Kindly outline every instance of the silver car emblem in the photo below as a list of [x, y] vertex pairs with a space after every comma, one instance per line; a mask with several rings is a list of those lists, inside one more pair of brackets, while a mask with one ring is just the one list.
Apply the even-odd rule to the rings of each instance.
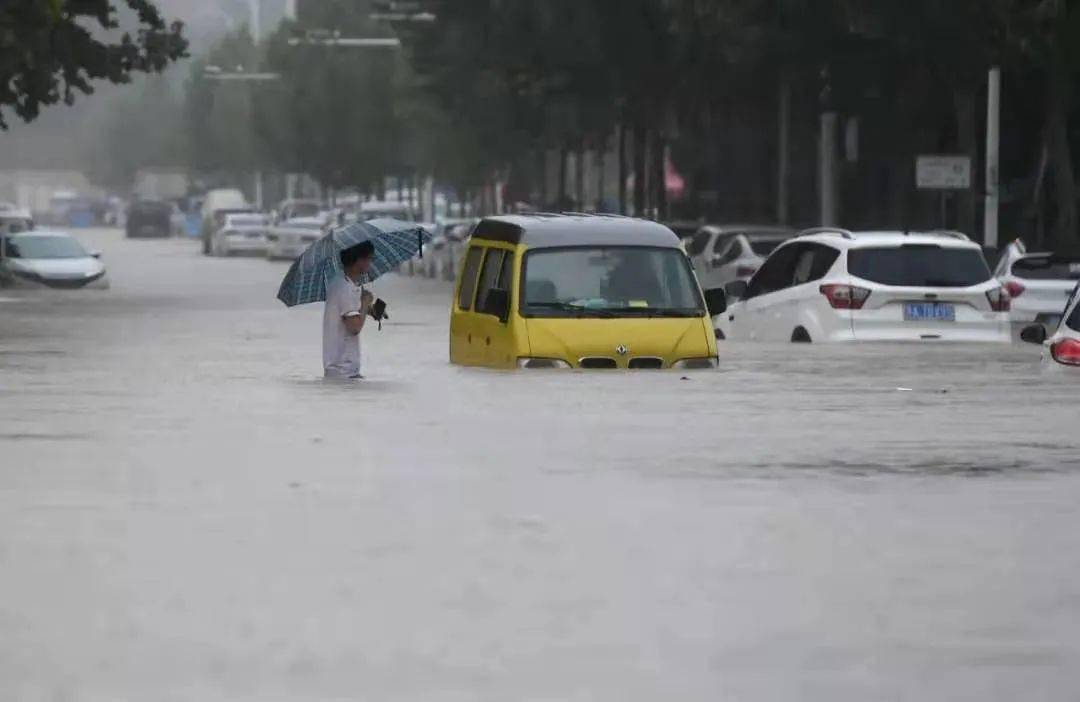
[[629, 348], [624, 345], [619, 345], [615, 350], [618, 355], [622, 356], [626, 356], [629, 352]]

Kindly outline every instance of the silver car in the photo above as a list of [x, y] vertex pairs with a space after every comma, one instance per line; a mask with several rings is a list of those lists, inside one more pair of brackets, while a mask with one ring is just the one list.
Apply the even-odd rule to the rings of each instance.
[[78, 240], [65, 232], [45, 230], [34, 230], [0, 237], [0, 282], [11, 285], [43, 286], [52, 288], [69, 289], [90, 288], [107, 289], [110, 285], [99, 253], [87, 251]]

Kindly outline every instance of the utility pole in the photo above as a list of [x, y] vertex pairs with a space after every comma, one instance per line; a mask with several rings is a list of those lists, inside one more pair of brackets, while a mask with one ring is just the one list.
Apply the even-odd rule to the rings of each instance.
[[1000, 139], [1001, 68], [994, 67], [989, 70], [988, 81], [986, 166], [986, 189], [984, 223], [984, 247], [997, 249], [998, 244], [998, 215], [1000, 195], [999, 189]]
[[778, 123], [777, 204], [776, 215], [778, 224], [787, 224], [789, 217], [789, 197], [788, 193], [789, 183], [790, 114], [791, 86], [790, 82], [785, 75], [781, 80], [779, 88]]
[[821, 132], [819, 142], [819, 183], [820, 205], [820, 226], [838, 226], [838, 221], [836, 165], [837, 147], [837, 134], [838, 114], [832, 110], [821, 113]]

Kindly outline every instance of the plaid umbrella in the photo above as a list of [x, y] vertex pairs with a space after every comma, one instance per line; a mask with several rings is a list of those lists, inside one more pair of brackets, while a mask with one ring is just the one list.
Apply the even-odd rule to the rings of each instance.
[[326, 300], [326, 283], [343, 274], [339, 252], [369, 240], [374, 246], [374, 254], [369, 271], [356, 282], [366, 284], [395, 269], [422, 251], [422, 245], [431, 240], [431, 234], [417, 224], [390, 219], [379, 219], [366, 222], [357, 222], [333, 229], [330, 233], [310, 246], [292, 265], [282, 282], [277, 297], [288, 307]]

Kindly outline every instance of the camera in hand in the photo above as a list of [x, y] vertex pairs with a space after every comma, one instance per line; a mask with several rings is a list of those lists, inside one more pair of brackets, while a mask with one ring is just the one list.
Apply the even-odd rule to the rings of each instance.
[[370, 316], [379, 323], [379, 327], [381, 330], [381, 322], [385, 319], [389, 319], [389, 316], [387, 312], [387, 304], [380, 297], [371, 305], [368, 311], [369, 316]]

